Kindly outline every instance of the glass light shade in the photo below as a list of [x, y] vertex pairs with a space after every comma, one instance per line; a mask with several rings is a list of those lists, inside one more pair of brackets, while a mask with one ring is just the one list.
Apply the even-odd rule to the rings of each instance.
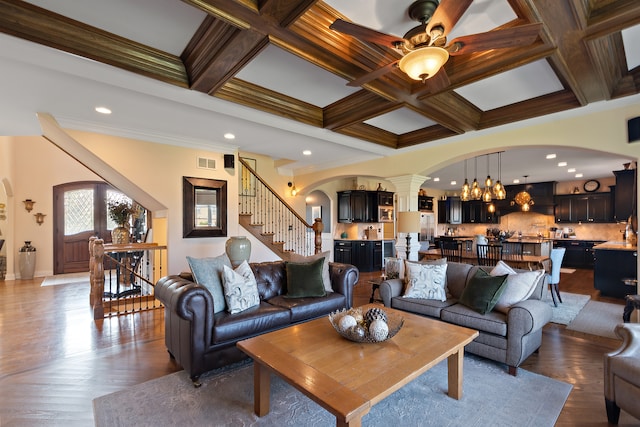
[[471, 199], [476, 200], [480, 200], [482, 196], [482, 191], [480, 187], [479, 186], [477, 179], [474, 179], [471, 190]]
[[485, 181], [485, 187], [487, 188], [491, 188], [493, 186], [493, 182], [490, 176], [491, 175], [487, 175], [487, 177]]
[[494, 213], [496, 209], [494, 204], [492, 202], [489, 206], [488, 204], [488, 212], [493, 213]]
[[522, 205], [522, 211], [524, 212], [528, 212], [530, 209], [530, 207], [529, 203], [526, 203]]
[[524, 207], [525, 204], [528, 204], [531, 199], [530, 194], [525, 191], [520, 191], [522, 192], [517, 193], [514, 199], [516, 203]]
[[485, 202], [491, 202], [492, 198], [491, 192], [491, 188], [490, 187], [486, 187], [482, 195], [482, 200]]
[[461, 194], [460, 199], [461, 197], [461, 201], [465, 202], [470, 200], [470, 190], [466, 190], [468, 191], [462, 191]]
[[438, 47], [423, 47], [408, 53], [399, 61], [399, 68], [411, 78], [415, 80], [423, 81], [434, 76], [446, 62], [449, 58], [449, 54], [445, 49]]
[[503, 185], [500, 180], [497, 180], [493, 188], [494, 194], [497, 200], [504, 200], [506, 197], [506, 191]]

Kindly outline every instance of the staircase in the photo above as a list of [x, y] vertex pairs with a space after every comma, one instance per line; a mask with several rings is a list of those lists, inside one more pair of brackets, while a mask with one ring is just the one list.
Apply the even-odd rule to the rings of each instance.
[[321, 252], [322, 241], [321, 236], [323, 225], [320, 218], [316, 218], [314, 224], [309, 224], [268, 185], [245, 160], [239, 158], [240, 169], [239, 222], [245, 229], [283, 259], [289, 261], [293, 253], [306, 256]]

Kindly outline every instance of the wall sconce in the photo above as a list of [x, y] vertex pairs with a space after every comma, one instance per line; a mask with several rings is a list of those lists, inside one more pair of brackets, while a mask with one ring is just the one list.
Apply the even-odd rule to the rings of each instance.
[[288, 187], [291, 188], [291, 196], [295, 197], [297, 195], [298, 191], [296, 188], [294, 183], [292, 182], [288, 182]]
[[30, 199], [27, 199], [22, 202], [25, 204], [25, 208], [27, 212], [31, 212], [31, 211], [33, 208], [33, 206], [36, 202]]
[[47, 214], [39, 213], [34, 214], [34, 215], [36, 219], [37, 224], [40, 226], [44, 222], [44, 218], [46, 215]]

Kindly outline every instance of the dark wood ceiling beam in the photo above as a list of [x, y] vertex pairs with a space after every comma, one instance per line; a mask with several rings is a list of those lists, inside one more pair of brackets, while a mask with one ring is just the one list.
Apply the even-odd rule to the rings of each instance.
[[336, 130], [336, 132], [345, 135], [364, 140], [391, 148], [398, 148], [398, 136], [392, 133], [364, 123], [356, 124]]
[[433, 141], [457, 135], [458, 134], [440, 125], [434, 125], [429, 127], [400, 135], [398, 141], [397, 148], [405, 148], [411, 146]]
[[574, 94], [570, 91], [561, 91], [517, 103], [512, 105], [491, 110], [483, 113], [479, 129], [485, 129], [510, 123], [559, 112], [582, 106], [576, 99]]
[[263, 111], [320, 128], [323, 127], [323, 113], [321, 108], [312, 105], [290, 97], [269, 90], [242, 80], [235, 78], [228, 81], [215, 95], [216, 97], [255, 109]]
[[636, 0], [611, 0], [609, 1], [594, 1], [589, 3], [593, 6], [591, 10], [586, 10], [586, 32], [585, 36], [586, 40], [591, 40], [602, 37], [635, 25], [640, 24], [640, 2]]
[[400, 104], [382, 98], [371, 92], [365, 90], [361, 90], [334, 103], [324, 108], [324, 127], [331, 130], [335, 130], [358, 123], [362, 122], [373, 117], [392, 111], [398, 108]]
[[13, 0], [0, 0], [0, 32], [4, 33], [67, 52], [182, 87], [189, 87], [186, 71], [180, 59], [175, 56], [57, 14], [23, 1]]

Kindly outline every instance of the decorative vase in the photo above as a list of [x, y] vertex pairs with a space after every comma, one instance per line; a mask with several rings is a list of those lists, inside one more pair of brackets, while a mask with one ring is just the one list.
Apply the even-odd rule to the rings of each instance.
[[235, 268], [240, 265], [244, 260], [248, 261], [250, 257], [251, 249], [251, 243], [249, 239], [245, 236], [234, 236], [229, 238], [226, 242], [225, 246], [225, 250], [230, 260], [233, 267]]
[[122, 226], [118, 226], [112, 230], [111, 234], [112, 238], [112, 244], [125, 244], [129, 243], [130, 239], [130, 232], [128, 227]]
[[19, 263], [20, 279], [33, 279], [34, 275], [36, 259], [36, 248], [32, 246], [30, 241], [25, 241], [24, 246], [19, 249]]

